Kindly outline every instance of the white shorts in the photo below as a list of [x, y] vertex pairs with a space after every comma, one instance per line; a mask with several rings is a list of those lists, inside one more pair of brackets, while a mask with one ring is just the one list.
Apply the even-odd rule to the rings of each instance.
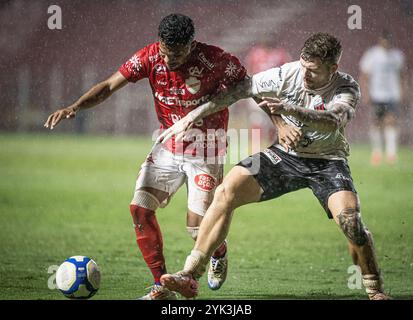
[[170, 196], [160, 206], [165, 207], [175, 192], [185, 183], [187, 184], [188, 209], [197, 214], [203, 216], [206, 212], [213, 199], [213, 197], [216, 187], [222, 182], [223, 174], [223, 164], [209, 164], [202, 158], [188, 156], [176, 155], [163, 148], [156, 148], [153, 152], [148, 155], [146, 160], [142, 165], [136, 183], [135, 192], [143, 187], [148, 187], [167, 192]]

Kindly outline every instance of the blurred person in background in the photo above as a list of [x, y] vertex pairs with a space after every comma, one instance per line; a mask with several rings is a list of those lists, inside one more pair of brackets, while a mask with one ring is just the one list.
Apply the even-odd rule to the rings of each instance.
[[[134, 83], [147, 77], [152, 90], [157, 117], [161, 125], [161, 130], [171, 127], [174, 123], [221, 91], [245, 78], [246, 71], [237, 58], [217, 47], [194, 40], [195, 32], [193, 21], [189, 17], [179, 14], [171, 14], [161, 20], [158, 32], [159, 42], [152, 43], [138, 51], [128, 60], [109, 78], [93, 87], [72, 105], [52, 113], [45, 122], [45, 127], [52, 129], [62, 120], [73, 118], [78, 111], [93, 107], [101, 103], [115, 92], [130, 82]], [[187, 230], [192, 239], [196, 240], [200, 223], [213, 198], [216, 187], [221, 183], [223, 172], [223, 161], [219, 161], [226, 154], [226, 132], [228, 125], [228, 108], [224, 109], [197, 122], [194, 126], [198, 131], [198, 135], [191, 141], [177, 142], [172, 140], [165, 146], [155, 144], [142, 166], [137, 179], [133, 197], [130, 206], [138, 246], [147, 265], [153, 275], [154, 283], [149, 293], [143, 296], [141, 300], [171, 300], [177, 298], [176, 293], [168, 290], [160, 284], [160, 277], [167, 272], [164, 254], [162, 233], [156, 217], [155, 211], [166, 206], [171, 198], [182, 185], [186, 183], [188, 196], [187, 213]], [[227, 273], [227, 248], [225, 240], [211, 257], [208, 281], [209, 289], [218, 290], [225, 281]], [[214, 129], [218, 132], [223, 132], [224, 144], [221, 137], [208, 135], [208, 129]]]
[[[245, 58], [245, 64], [249, 74], [256, 74], [274, 67], [278, 67], [292, 60], [291, 56], [284, 48], [276, 46], [273, 40], [267, 37], [260, 42], [252, 47], [248, 52]], [[276, 133], [278, 133], [278, 140], [284, 140], [285, 134], [282, 127], [275, 127], [273, 121], [263, 112], [256, 107], [256, 103], [249, 99], [244, 102], [247, 104], [249, 125], [253, 129], [260, 129], [260, 137], [266, 147], [272, 143]]]
[[362, 104], [365, 106], [371, 106], [373, 113], [373, 120], [370, 130], [370, 135], [372, 148], [371, 159], [371, 165], [376, 166], [382, 162], [384, 151], [388, 165], [397, 163], [398, 136], [399, 132], [398, 128], [397, 119], [400, 115], [402, 106], [404, 109], [409, 105], [407, 69], [405, 63], [405, 57], [402, 51], [393, 46], [393, 35], [388, 31], [383, 31], [378, 40], [377, 44], [366, 51], [363, 55], [360, 61], [360, 84], [362, 92]]

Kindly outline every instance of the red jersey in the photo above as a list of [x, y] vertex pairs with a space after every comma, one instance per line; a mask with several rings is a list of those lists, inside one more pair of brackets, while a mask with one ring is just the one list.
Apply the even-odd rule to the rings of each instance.
[[[159, 42], [147, 46], [137, 52], [118, 69], [128, 81], [135, 82], [143, 78], [148, 78], [153, 94], [157, 116], [162, 129], [168, 128], [195, 108], [207, 102], [222, 89], [244, 79], [246, 75], [246, 70], [237, 58], [217, 47], [198, 42], [196, 42], [196, 46], [191, 52], [186, 62], [174, 71], [169, 70], [159, 53]], [[206, 117], [194, 125], [194, 129], [199, 129], [199, 134], [190, 141], [175, 144], [174, 139], [169, 140], [166, 145], [169, 150], [174, 153], [185, 153], [199, 156], [202, 151], [204, 156], [221, 154], [225, 153], [226, 143], [222, 144], [221, 137], [216, 136], [217, 131], [225, 134], [225, 140], [228, 123], [228, 108]], [[213, 154], [209, 149], [214, 149]]]

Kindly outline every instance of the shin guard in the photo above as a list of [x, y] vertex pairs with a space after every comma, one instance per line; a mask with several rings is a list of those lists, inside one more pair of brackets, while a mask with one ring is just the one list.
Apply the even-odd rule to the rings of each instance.
[[130, 206], [130, 210], [132, 217], [138, 246], [146, 263], [152, 272], [156, 284], [160, 282], [160, 278], [166, 271], [165, 261], [163, 253], [163, 241], [161, 232], [156, 217], [155, 212], [151, 210], [132, 204]]

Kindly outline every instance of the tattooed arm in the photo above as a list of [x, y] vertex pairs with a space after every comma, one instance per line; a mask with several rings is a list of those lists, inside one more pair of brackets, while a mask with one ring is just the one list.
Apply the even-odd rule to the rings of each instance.
[[354, 116], [355, 113], [354, 109], [349, 106], [342, 104], [335, 104], [330, 110], [320, 111], [315, 110], [311, 110], [296, 106], [292, 105], [285, 105], [285, 111], [281, 112], [285, 115], [290, 115], [294, 117], [298, 120], [306, 124], [319, 131], [330, 132], [345, 126]]
[[262, 103], [268, 106], [272, 114], [282, 114], [286, 116], [292, 116], [303, 123], [320, 132], [329, 132], [334, 131], [339, 128], [343, 127], [354, 117], [355, 111], [353, 108], [347, 105], [339, 103], [335, 104], [330, 110], [321, 111], [306, 109], [302, 107], [290, 104], [286, 104], [275, 98], [264, 98]]
[[217, 112], [222, 110], [238, 101], [238, 100], [247, 98], [252, 96], [252, 86], [251, 77], [246, 77], [243, 81], [239, 82], [235, 85], [221, 92], [215, 96], [208, 102], [200, 106], [192, 111], [187, 115], [195, 122], [209, 115]]
[[252, 78], [247, 76], [246, 78], [235, 85], [226, 89], [215, 96], [208, 102], [196, 108], [189, 113], [188, 114], [162, 133], [157, 139], [157, 143], [168, 140], [175, 135], [177, 140], [181, 139], [184, 134], [198, 121], [209, 115], [220, 111], [240, 100], [253, 96], [252, 91]]

